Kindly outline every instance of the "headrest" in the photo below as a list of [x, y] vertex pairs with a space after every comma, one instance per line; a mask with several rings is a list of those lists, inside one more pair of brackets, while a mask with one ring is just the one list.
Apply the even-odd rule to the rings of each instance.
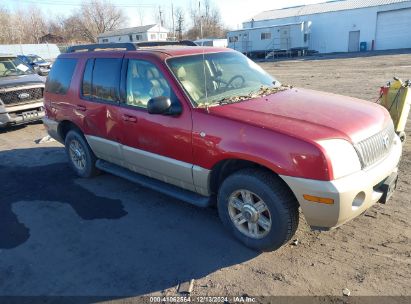
[[178, 67], [177, 74], [177, 79], [178, 77], [181, 81], [181, 79], [185, 79], [186, 75], [186, 71], [184, 67], [182, 65], [179, 69]]

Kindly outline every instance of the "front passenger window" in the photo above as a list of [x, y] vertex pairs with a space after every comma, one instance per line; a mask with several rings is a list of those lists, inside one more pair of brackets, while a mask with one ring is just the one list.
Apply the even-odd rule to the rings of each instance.
[[170, 97], [170, 88], [166, 80], [158, 68], [154, 64], [140, 60], [129, 60], [127, 72], [127, 97], [126, 104], [128, 105], [146, 108], [148, 101], [152, 98], [161, 96]]

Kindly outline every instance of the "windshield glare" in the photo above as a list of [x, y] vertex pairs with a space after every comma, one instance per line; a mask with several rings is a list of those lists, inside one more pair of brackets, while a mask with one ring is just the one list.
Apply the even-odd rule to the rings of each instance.
[[28, 74], [32, 74], [33, 72], [30, 68], [19, 59], [15, 57], [0, 57], [0, 77], [13, 76], [23, 75]]
[[167, 62], [172, 71], [187, 93], [195, 106], [200, 106], [206, 104], [218, 103], [222, 100], [238, 96], [250, 95], [263, 87], [279, 87], [281, 84], [268, 74], [258, 65], [240, 53], [236, 52], [222, 52], [218, 53], [210, 53], [202, 55], [187, 56], [169, 59]]

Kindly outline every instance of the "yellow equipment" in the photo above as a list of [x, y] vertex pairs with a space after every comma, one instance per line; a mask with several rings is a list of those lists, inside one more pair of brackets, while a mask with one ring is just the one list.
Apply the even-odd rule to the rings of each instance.
[[381, 105], [385, 107], [389, 112], [393, 120], [396, 133], [399, 135], [400, 139], [404, 142], [406, 138], [405, 132], [405, 128], [411, 104], [411, 82], [408, 80], [404, 82], [400, 79], [394, 77], [394, 81], [381, 88]]

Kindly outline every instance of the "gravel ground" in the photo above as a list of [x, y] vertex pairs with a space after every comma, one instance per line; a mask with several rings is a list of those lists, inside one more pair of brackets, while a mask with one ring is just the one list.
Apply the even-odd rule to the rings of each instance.
[[[144, 295], [177, 295], [177, 283], [195, 279], [193, 295], [330, 295], [341, 296], [343, 288], [348, 288], [352, 295], [410, 295], [411, 271], [410, 223], [411, 205], [411, 133], [407, 129], [409, 140], [404, 147], [398, 188], [388, 205], [376, 205], [364, 214], [343, 226], [330, 232], [311, 232], [302, 218], [295, 239], [300, 240], [297, 246], [289, 244], [275, 252], [259, 254], [245, 248], [234, 240], [223, 228], [214, 209], [199, 209], [107, 174], [88, 180], [76, 178], [66, 164], [63, 146], [55, 142], [34, 143], [47, 134], [40, 123], [0, 132], [0, 295], [51, 295], [129, 297]], [[284, 83], [357, 97], [372, 101], [377, 100], [379, 87], [395, 75], [404, 78], [411, 77], [411, 54], [337, 59], [295, 60], [261, 63], [264, 68]]]

